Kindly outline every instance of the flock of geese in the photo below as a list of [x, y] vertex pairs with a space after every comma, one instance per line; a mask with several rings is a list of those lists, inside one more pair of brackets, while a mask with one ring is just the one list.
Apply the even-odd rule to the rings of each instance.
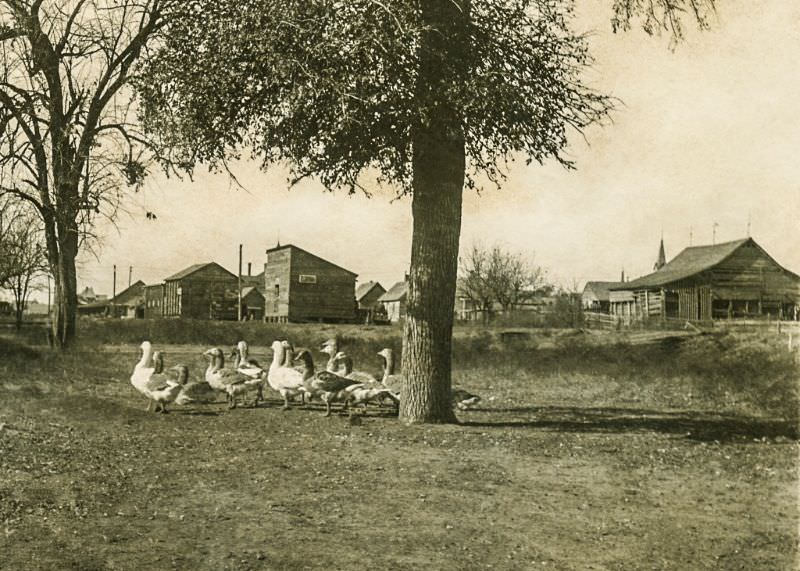
[[[296, 353], [292, 344], [287, 341], [274, 341], [271, 346], [273, 357], [269, 367], [265, 369], [250, 357], [248, 343], [240, 340], [229, 356], [234, 358], [233, 368], [225, 368], [225, 353], [218, 347], [209, 349], [202, 354], [210, 361], [202, 381], [190, 380], [188, 367], [182, 363], [165, 370], [163, 353], [154, 349], [148, 340], [140, 345], [140, 357], [131, 376], [131, 384], [149, 400], [147, 410], [166, 413], [168, 404], [186, 405], [216, 402], [221, 393], [225, 395], [229, 408], [236, 408], [240, 397], [246, 402], [247, 395], [254, 395], [253, 406], [264, 400], [264, 390], [267, 386], [282, 396], [284, 410], [290, 409], [290, 400], [300, 399], [301, 404], [317, 399], [325, 404], [325, 416], [330, 416], [332, 403], [341, 403], [343, 412], [360, 404], [364, 410], [369, 403], [381, 405], [390, 403], [397, 409], [405, 380], [403, 376], [394, 372], [395, 358], [392, 348], [384, 348], [378, 354], [383, 360], [383, 373], [380, 379], [367, 372], [353, 370], [353, 360], [346, 352], [340, 351], [337, 339], [328, 339], [319, 350], [329, 356], [324, 370], [316, 370], [310, 350], [302, 349]], [[464, 411], [480, 401], [480, 397], [461, 389], [453, 389], [453, 404]]]

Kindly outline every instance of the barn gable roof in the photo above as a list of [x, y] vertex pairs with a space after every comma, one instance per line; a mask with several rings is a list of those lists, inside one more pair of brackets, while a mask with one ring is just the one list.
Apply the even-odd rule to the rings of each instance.
[[140, 302], [144, 292], [145, 283], [141, 280], [139, 280], [115, 296], [111, 301], [111, 303], [121, 305], [132, 302]]
[[609, 301], [610, 297], [610, 288], [617, 286], [626, 286], [627, 284], [623, 282], [593, 281], [588, 281], [585, 286], [583, 292], [592, 291], [599, 301]]
[[355, 297], [356, 301], [360, 301], [375, 288], [384, 289], [379, 282], [370, 281], [360, 285], [356, 288]]
[[266, 250], [266, 255], [276, 251], [291, 248], [315, 259], [325, 264], [329, 265], [355, 277], [357, 277], [358, 274], [329, 261], [306, 250], [292, 244], [288, 244], [284, 245], [280, 245]]
[[183, 279], [209, 266], [215, 266], [221, 269], [235, 279], [236, 275], [226, 269], [216, 262], [204, 262], [206, 263], [195, 264], [186, 268], [167, 278], [163, 281], [171, 281]]
[[254, 292], [262, 298], [264, 298], [264, 296], [259, 289], [255, 286], [246, 286], [248, 287], [243, 287], [242, 292], [242, 298], [246, 298], [249, 295]]
[[405, 299], [407, 292], [407, 285], [405, 281], [401, 281], [396, 283], [385, 293], [379, 298], [378, 297], [378, 301], [385, 302], [401, 301], [401, 300]]
[[626, 290], [643, 289], [662, 286], [689, 278], [716, 266], [725, 260], [746, 244], [751, 244], [759, 249], [763, 254], [780, 268], [795, 277], [799, 277], [782, 267], [762, 248], [751, 237], [719, 244], [712, 245], [689, 247], [685, 249], [659, 270], [652, 273], [618, 286], [611, 287], [610, 290]]

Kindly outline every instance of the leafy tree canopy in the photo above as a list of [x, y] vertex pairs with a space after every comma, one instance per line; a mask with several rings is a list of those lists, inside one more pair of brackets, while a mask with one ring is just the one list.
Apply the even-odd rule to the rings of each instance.
[[439, 59], [438, 84], [417, 88], [420, 71], [420, 38], [424, 31], [419, 3], [394, 0], [279, 0], [193, 0], [172, 21], [165, 46], [151, 60], [139, 88], [143, 103], [143, 119], [147, 128], [157, 132], [188, 162], [202, 161], [218, 165], [249, 147], [265, 164], [286, 163], [292, 168], [293, 182], [312, 175], [330, 189], [362, 190], [361, 175], [370, 168], [379, 174], [379, 182], [390, 183], [402, 194], [411, 192], [411, 134], [416, 125], [427, 125], [442, 100], [454, 106], [461, 121], [468, 163], [467, 184], [474, 187], [479, 173], [498, 183], [507, 162], [519, 154], [540, 162], [551, 157], [570, 167], [571, 163], [563, 154], [570, 126], [579, 131], [608, 114], [612, 101], [581, 82], [581, 71], [590, 63], [585, 38], [570, 31], [572, 2], [560, 0], [473, 0], [468, 5], [467, 40], [455, 55]]

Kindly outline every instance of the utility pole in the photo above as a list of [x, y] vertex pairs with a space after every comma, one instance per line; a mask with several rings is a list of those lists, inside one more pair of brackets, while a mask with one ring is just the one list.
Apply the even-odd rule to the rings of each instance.
[[237, 274], [238, 286], [238, 306], [237, 317], [238, 321], [242, 321], [242, 285], [241, 281], [242, 269], [242, 249], [243, 247], [241, 243], [239, 246], [238, 270]]
[[116, 265], [113, 265], [113, 280], [112, 297], [112, 301], [115, 296], [116, 298], [116, 269], [117, 271]]
[[132, 277], [132, 266], [129, 266], [129, 272], [128, 283], [128, 287], [132, 286], [131, 285]]

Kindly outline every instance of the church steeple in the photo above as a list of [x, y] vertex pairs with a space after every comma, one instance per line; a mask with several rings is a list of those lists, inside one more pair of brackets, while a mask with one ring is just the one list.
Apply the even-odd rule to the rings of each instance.
[[662, 267], [666, 265], [666, 258], [664, 244], [663, 235], [662, 235], [660, 243], [659, 251], [657, 260], [654, 266], [654, 270], [658, 270], [662, 268]]

